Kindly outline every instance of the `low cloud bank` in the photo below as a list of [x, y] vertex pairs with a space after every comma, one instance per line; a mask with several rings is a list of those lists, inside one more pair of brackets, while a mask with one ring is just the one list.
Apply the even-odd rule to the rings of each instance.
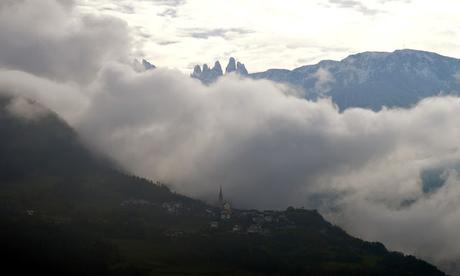
[[[146, 177], [167, 182], [178, 192], [205, 199], [214, 199], [219, 186], [223, 186], [225, 196], [240, 207], [285, 208], [290, 205], [319, 208], [326, 216], [357, 236], [383, 242], [390, 247], [440, 263], [457, 262], [460, 258], [460, 244], [456, 230], [460, 228], [460, 179], [458, 175], [460, 160], [459, 142], [460, 128], [460, 97], [427, 98], [410, 109], [384, 109], [378, 112], [362, 109], [351, 109], [341, 112], [328, 100], [313, 102], [295, 97], [290, 89], [267, 81], [242, 79], [236, 76], [227, 76], [208, 87], [176, 71], [160, 69], [137, 73], [129, 63], [129, 29], [118, 27], [124, 46], [118, 47], [118, 37], [109, 44], [101, 38], [108, 28], [126, 25], [114, 18], [88, 18], [72, 11], [72, 2], [39, 1], [49, 6], [39, 14], [33, 13], [37, 1], [24, 0], [0, 5], [0, 14], [6, 15], [18, 10], [31, 9], [22, 17], [8, 17], [8, 24], [0, 24], [0, 92], [35, 100], [57, 113], [76, 129], [90, 145], [114, 158], [128, 170]], [[43, 47], [36, 51], [10, 45], [13, 41], [47, 44], [49, 39], [58, 50], [56, 56]], [[20, 114], [30, 116], [42, 114], [21, 99], [11, 108]], [[46, 26], [19, 29], [15, 21], [23, 18], [42, 23]], [[69, 50], [69, 39], [76, 48], [81, 43], [83, 51]], [[73, 66], [72, 60], [81, 60], [80, 66]], [[56, 27], [54, 32], [48, 32], [47, 25]], [[15, 59], [24, 54], [29, 56], [24, 59]], [[40, 20], [33, 20], [30, 13]], [[46, 34], [39, 37], [36, 32]]]

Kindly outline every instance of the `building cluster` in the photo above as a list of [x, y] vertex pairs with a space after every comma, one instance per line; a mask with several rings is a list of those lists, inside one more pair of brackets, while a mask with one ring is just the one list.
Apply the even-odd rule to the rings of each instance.
[[270, 211], [248, 210], [243, 211], [237, 210], [233, 210], [230, 203], [224, 200], [222, 189], [220, 187], [218, 198], [218, 208], [219, 212], [216, 216], [213, 211], [209, 210], [209, 214], [213, 215], [213, 217], [218, 219], [210, 222], [210, 228], [214, 230], [222, 230], [231, 231], [235, 233], [260, 234], [265, 235], [269, 235], [272, 229], [277, 229], [294, 228], [295, 224], [288, 219], [284, 212], [278, 211]]
[[184, 208], [184, 206], [182, 202], [174, 201], [170, 202], [165, 202], [162, 204], [162, 208], [166, 210], [168, 213], [173, 214], [179, 214]]
[[27, 209], [29, 210], [26, 210], [26, 214], [29, 216], [33, 216], [35, 214], [35, 210], [31, 209]]
[[143, 206], [153, 205], [152, 204], [152, 203], [146, 200], [142, 199], [128, 199], [130, 200], [126, 200], [121, 203], [120, 206], [125, 207]]
[[184, 203], [180, 201], [174, 201], [164, 202], [160, 204], [154, 203], [151, 202], [143, 199], [130, 199], [122, 202], [121, 202], [120, 206], [125, 207], [137, 207], [156, 206], [160, 207], [168, 213], [171, 214], [175, 215], [183, 213], [187, 210], [188, 212], [191, 208], [185, 208]]
[[231, 219], [232, 215], [232, 210], [230, 202], [226, 201], [224, 201], [222, 190], [222, 188], [221, 187], [219, 191], [218, 202], [218, 206], [220, 209], [220, 219], [223, 220], [227, 220]]

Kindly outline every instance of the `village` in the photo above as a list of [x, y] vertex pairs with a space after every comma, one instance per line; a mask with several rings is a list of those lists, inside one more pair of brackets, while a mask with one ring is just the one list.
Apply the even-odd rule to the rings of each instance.
[[283, 211], [276, 211], [268, 210], [264, 211], [254, 210], [244, 210], [232, 209], [230, 202], [224, 200], [222, 189], [220, 187], [218, 198], [217, 209], [217, 213], [210, 210], [209, 211], [212, 216], [212, 220], [209, 225], [210, 229], [217, 231], [229, 232], [230, 231], [234, 233], [245, 234], [249, 234], [270, 235], [273, 230], [278, 229], [295, 228], [295, 224], [287, 218]]
[[[194, 212], [184, 202], [178, 201], [171, 201], [159, 203], [155, 203], [140, 199], [132, 199], [124, 201], [119, 205], [125, 208], [134, 207], [140, 207], [155, 206], [160, 208], [169, 215], [178, 216], [185, 216], [190, 215], [204, 217], [207, 223], [200, 228], [202, 233], [227, 233], [257, 235], [270, 236], [274, 230], [292, 229], [296, 228], [296, 224], [287, 217], [285, 211], [279, 211], [267, 210], [263, 211], [257, 210], [246, 210], [234, 209], [229, 201], [224, 200], [222, 189], [220, 188], [216, 205], [208, 205], [206, 209], [202, 212]], [[176, 238], [185, 234], [185, 231], [180, 229], [167, 229], [164, 234], [171, 238]]]

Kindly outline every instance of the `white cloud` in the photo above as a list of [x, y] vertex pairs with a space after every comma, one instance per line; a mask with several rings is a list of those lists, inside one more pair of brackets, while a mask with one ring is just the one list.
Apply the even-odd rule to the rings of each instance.
[[47, 107], [58, 113], [62, 118], [69, 122], [75, 122], [88, 104], [89, 96], [84, 93], [84, 89], [72, 83], [60, 83], [44, 78], [38, 77], [22, 71], [0, 70], [0, 93], [5, 94], [19, 96], [26, 98], [31, 99], [43, 104]]
[[[352, 53], [364, 51], [390, 51], [403, 48], [411, 48], [438, 52], [446, 55], [460, 57], [460, 47], [455, 41], [460, 41], [460, 30], [458, 26], [458, 13], [460, 2], [453, 0], [427, 1], [382, 1], [378, 0], [360, 1], [335, 1], [333, 5], [325, 1], [311, 1], [291, 0], [288, 4], [275, 0], [264, 1], [262, 8], [259, 1], [236, 0], [230, 1], [195, 0], [186, 2], [174, 8], [174, 16], [160, 16], [166, 9], [156, 1], [137, 1], [133, 4], [136, 8], [136, 14], [125, 14], [111, 10], [102, 12], [121, 16], [133, 27], [141, 27], [143, 34], [148, 33], [149, 37], [142, 40], [143, 45], [139, 47], [148, 59], [160, 66], [177, 68], [188, 73], [193, 69], [190, 64], [212, 62], [216, 59], [227, 60], [229, 56], [234, 56], [245, 62], [251, 72], [261, 71], [271, 68], [292, 68], [305, 65], [305, 61], [314, 62], [324, 59], [341, 59]], [[253, 31], [248, 35], [235, 35], [226, 40], [216, 36], [207, 40], [183, 36], [182, 29], [191, 27], [211, 31], [217, 29], [241, 29]], [[88, 13], [100, 13], [100, 5], [114, 5], [113, 1], [104, 0], [96, 1], [82, 1]], [[174, 41], [174, 44], [162, 45], [163, 41]], [[305, 46], [294, 48], [289, 46], [296, 44]], [[116, 1], [122, 4], [126, 1]]]
[[74, 12], [71, 1], [60, 1], [46, 0], [40, 1], [24, 0], [7, 2], [6, 6], [0, 6], [0, 67], [11, 69], [20, 70], [37, 75], [64, 81], [89, 82], [94, 78], [98, 70], [105, 62], [126, 57], [130, 50], [128, 29], [126, 23], [113, 17], [83, 16]]
[[331, 84], [335, 82], [335, 78], [333, 76], [328, 70], [323, 68], [319, 68], [313, 75], [316, 79], [315, 85], [315, 89], [319, 94], [323, 94], [327, 92], [331, 89]]
[[31, 101], [25, 98], [20, 97], [16, 97], [6, 106], [6, 110], [12, 115], [23, 119], [30, 120], [38, 120], [49, 114], [49, 110], [37, 103]]

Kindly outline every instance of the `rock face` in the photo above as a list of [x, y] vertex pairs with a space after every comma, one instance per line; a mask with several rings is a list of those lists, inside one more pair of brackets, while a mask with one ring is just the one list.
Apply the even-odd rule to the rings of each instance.
[[226, 68], [226, 74], [228, 73], [235, 72], [236, 70], [236, 62], [235, 58], [231, 57], [229, 60], [229, 62]]
[[156, 67], [156, 66], [152, 64], [148, 61], [144, 59], [142, 60], [142, 64], [145, 70], [149, 70], [157, 68]]
[[[202, 66], [196, 65], [192, 74], [191, 73], [191, 77], [201, 80], [205, 84], [209, 84], [215, 81], [220, 77], [224, 75], [223, 72], [222, 67], [219, 61], [216, 61], [213, 68], [211, 70], [206, 63]], [[248, 72], [243, 63], [237, 62], [235, 58], [231, 57], [227, 66], [226, 67], [225, 74], [235, 73], [244, 76], [248, 76]]]
[[197, 76], [201, 75], [202, 71], [200, 66], [198, 65], [197, 64], [194, 68], [194, 70], [192, 74], [192, 76]]
[[203, 64], [202, 69], [199, 65], [195, 65], [193, 73], [192, 72], [191, 77], [199, 79], [205, 84], [209, 84], [216, 80], [218, 78], [223, 75], [222, 68], [219, 62], [220, 61], [216, 61], [213, 68], [211, 70], [207, 64]]
[[145, 59], [142, 59], [140, 62], [138, 59], [134, 59], [132, 65], [134, 70], [138, 72], [143, 72], [148, 70], [152, 70], [156, 68], [157, 67]]
[[213, 69], [214, 73], [215, 71], [215, 75], [220, 76], [224, 75], [223, 74], [222, 68], [220, 62], [218, 61], [216, 61], [214, 66]]
[[239, 74], [244, 76], [248, 75], [248, 72], [246, 68], [245, 69], [245, 65], [239, 62], [237, 62], [236, 67], [236, 72]]
[[385, 106], [390, 107], [409, 107], [424, 98], [441, 94], [460, 94], [460, 59], [452, 58], [429, 52], [413, 50], [398, 50], [393, 52], [365, 52], [349, 56], [341, 61], [324, 60], [314, 65], [303, 66], [292, 70], [273, 69], [249, 75], [255, 79], [267, 79], [300, 87], [305, 91], [305, 97], [312, 100], [324, 97], [330, 97], [335, 104], [342, 110], [352, 107], [360, 107], [378, 110]]

